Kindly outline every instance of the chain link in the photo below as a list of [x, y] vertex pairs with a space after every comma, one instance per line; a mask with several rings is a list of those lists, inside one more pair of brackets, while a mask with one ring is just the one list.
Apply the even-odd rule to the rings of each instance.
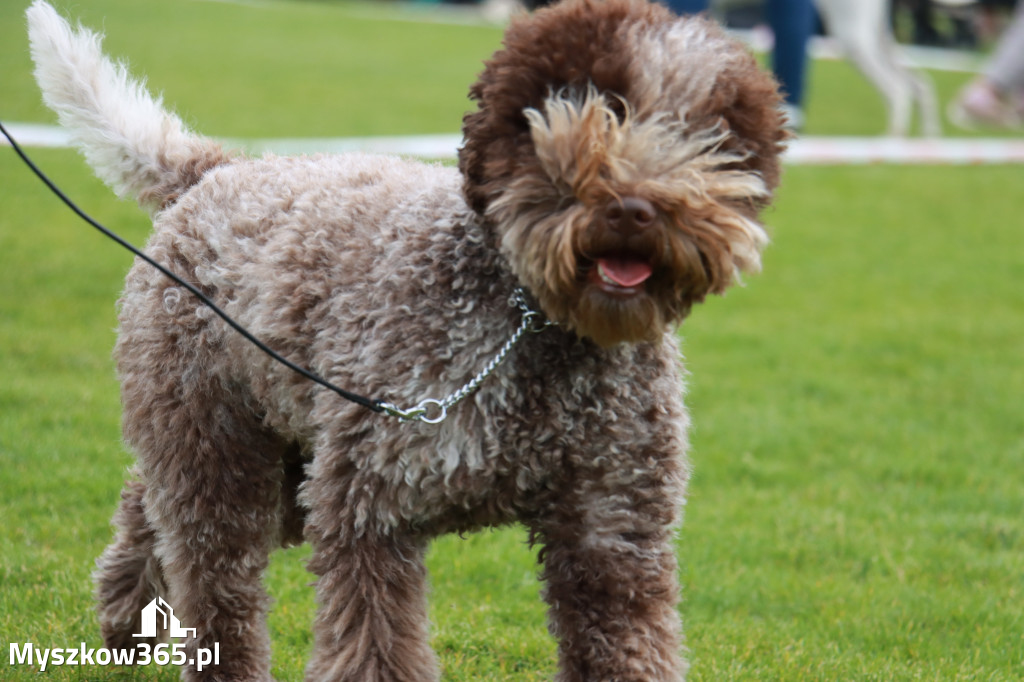
[[517, 287], [509, 300], [509, 305], [520, 309], [522, 316], [520, 324], [491, 360], [482, 368], [480, 372], [464, 385], [443, 399], [425, 398], [412, 408], [402, 409], [391, 403], [381, 402], [377, 404], [385, 413], [405, 421], [417, 421], [429, 424], [437, 424], [443, 422], [452, 407], [477, 390], [505, 359], [524, 334], [541, 332], [556, 323], [544, 319], [543, 314], [530, 308], [523, 289]]

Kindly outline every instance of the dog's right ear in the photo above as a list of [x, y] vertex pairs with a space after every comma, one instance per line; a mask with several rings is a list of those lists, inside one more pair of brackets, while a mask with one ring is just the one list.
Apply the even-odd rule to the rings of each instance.
[[631, 25], [657, 25], [673, 21], [674, 15], [663, 6], [638, 0], [564, 0], [551, 6], [513, 20], [506, 31], [503, 41], [504, 47], [493, 55], [469, 93], [479, 107], [465, 116], [463, 122], [464, 144], [459, 153], [459, 167], [464, 177], [464, 193], [469, 204], [478, 214], [484, 215], [490, 202], [504, 190], [512, 178], [538, 171], [526, 109], [543, 109], [544, 103], [554, 92], [572, 91], [582, 95], [591, 87], [608, 96], [610, 101], [618, 101], [626, 96], [629, 88], [631, 56], [623, 46], [623, 29]]
[[[508, 118], [496, 116], [494, 112], [481, 106], [477, 111], [466, 114], [463, 121], [464, 144], [459, 151], [459, 168], [463, 176], [463, 192], [470, 207], [479, 215], [484, 215], [489, 201], [499, 190], [496, 181], [500, 178], [509, 178], [515, 175], [517, 160], [522, 160], [526, 151], [532, 145], [528, 127]], [[485, 71], [471, 89], [470, 97], [479, 102], [493, 77], [489, 71]]]

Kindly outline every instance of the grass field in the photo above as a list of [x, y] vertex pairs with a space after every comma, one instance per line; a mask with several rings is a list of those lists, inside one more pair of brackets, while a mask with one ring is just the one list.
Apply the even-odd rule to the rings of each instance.
[[[684, 613], [693, 680], [1013, 680], [1024, 678], [1024, 173], [1020, 166], [954, 167], [788, 167], [778, 205], [766, 216], [773, 235], [762, 276], [697, 310], [680, 331], [691, 377], [694, 476], [679, 544]], [[119, 402], [110, 356], [117, 294], [131, 259], [71, 216], [14, 158], [0, 147], [0, 645], [29, 642], [45, 647], [101, 646], [90, 595], [91, 563], [111, 537], [108, 523], [130, 457], [119, 442]], [[62, 5], [108, 33], [107, 50], [122, 56], [204, 133], [234, 137], [454, 132], [467, 103], [464, 91], [501, 36], [497, 28], [393, 20], [411, 16], [388, 7], [320, 2], [274, 2], [246, 5], [190, 1], [93, 0]], [[554, 673], [554, 644], [546, 634], [533, 555], [517, 528], [436, 542], [430, 555], [434, 641], [449, 680], [543, 680]], [[277, 554], [266, 578], [273, 597], [274, 674], [281, 680], [301, 680], [313, 606], [303, 548]], [[882, 131], [882, 107], [868, 86], [844, 63], [820, 62], [812, 70], [808, 133], [870, 134]], [[0, 120], [51, 122], [32, 83], [21, 18], [26, 1], [0, 3]], [[32, 154], [85, 209], [139, 244], [148, 229], [140, 210], [114, 199], [70, 150], [36, 150]], [[176, 680], [175, 669], [64, 668], [46, 673], [54, 680]], [[0, 680], [40, 679], [35, 669], [2, 659]], [[965, 80], [963, 74], [933, 74], [945, 100]]]

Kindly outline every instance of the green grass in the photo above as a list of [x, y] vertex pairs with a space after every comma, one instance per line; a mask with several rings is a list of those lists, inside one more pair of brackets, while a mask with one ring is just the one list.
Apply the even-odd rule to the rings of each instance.
[[[500, 28], [429, 24], [412, 21], [416, 14], [394, 12], [369, 4], [343, 5], [327, 2], [282, 1], [243, 6], [223, 2], [108, 0], [74, 4], [54, 2], [61, 11], [106, 34], [105, 50], [127, 63], [188, 120], [210, 135], [240, 137], [286, 137], [455, 132], [468, 105], [467, 88], [500, 40]], [[0, 5], [0, 63], [8, 90], [3, 99], [4, 120], [53, 121], [53, 115], [43, 108], [31, 78], [31, 68], [24, 35], [23, 0], [10, 0]]]
[[689, 602], [685, 606], [698, 679], [1015, 679], [1023, 673], [1024, 526], [1020, 515], [1024, 420], [1016, 406], [1024, 375], [1019, 358], [1024, 309], [1019, 202], [1005, 191], [1022, 176], [1020, 168], [872, 168], [789, 168], [777, 211], [770, 217], [776, 234], [761, 278], [698, 311], [682, 330], [692, 372], [696, 470], [681, 547]]
[[[1019, 401], [1024, 379], [1024, 230], [1020, 167], [904, 167], [788, 168], [777, 207], [766, 216], [774, 234], [761, 276], [698, 309], [680, 332], [691, 376], [694, 477], [678, 546], [693, 680], [1013, 680], [1024, 676], [1024, 420]], [[110, 358], [117, 291], [131, 259], [74, 218], [7, 152], [0, 149], [0, 645], [29, 641], [45, 646], [101, 645], [90, 598], [92, 562], [110, 538], [108, 521], [130, 458], [119, 442], [119, 399]], [[499, 39], [497, 29], [385, 20], [393, 8], [329, 3], [280, 2], [257, 7], [186, 1], [93, 0], [68, 6], [89, 25], [105, 27], [108, 50], [125, 57], [202, 131], [231, 137], [452, 132], [466, 107], [465, 89]], [[436, 542], [431, 554], [433, 639], [450, 680], [542, 680], [552, 676], [554, 645], [546, 633], [533, 556], [517, 528]], [[282, 680], [299, 680], [309, 649], [313, 600], [303, 563], [307, 549], [277, 553], [266, 580], [277, 602], [271, 617], [275, 673]], [[861, 78], [844, 63], [821, 62], [812, 71], [809, 133], [870, 134], [883, 129], [881, 105]], [[26, 2], [0, 3], [0, 119], [51, 122], [31, 81], [20, 15]], [[142, 212], [114, 199], [70, 151], [33, 151], [35, 158], [89, 211], [139, 244], [148, 232]], [[174, 668], [130, 671], [97, 668], [51, 669], [47, 679], [176, 679]], [[945, 99], [966, 79], [964, 75], [934, 74]], [[0, 679], [37, 679], [32, 669], [10, 667], [2, 660]]]

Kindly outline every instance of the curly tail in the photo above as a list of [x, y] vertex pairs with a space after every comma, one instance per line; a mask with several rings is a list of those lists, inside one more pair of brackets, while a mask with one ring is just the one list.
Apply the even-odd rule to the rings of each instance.
[[60, 122], [71, 133], [73, 141], [100, 178], [123, 198], [135, 198], [139, 204], [153, 212], [169, 205], [213, 167], [229, 162], [230, 158], [217, 143], [189, 131], [178, 117], [164, 108], [160, 99], [147, 92], [143, 83], [132, 79], [124, 65], [113, 62], [101, 52], [101, 36], [83, 27], [73, 28], [44, 0], [36, 0], [27, 11], [31, 52], [35, 65], [35, 77], [43, 93], [44, 102], [58, 114]]

